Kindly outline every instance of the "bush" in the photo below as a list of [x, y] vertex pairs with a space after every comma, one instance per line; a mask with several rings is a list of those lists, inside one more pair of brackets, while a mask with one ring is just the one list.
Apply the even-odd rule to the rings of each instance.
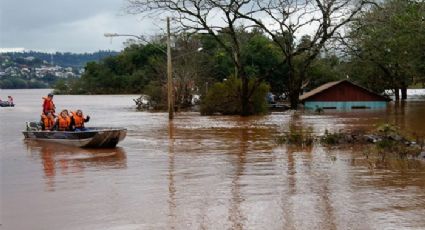
[[143, 90], [144, 94], [148, 95], [149, 101], [149, 107], [152, 107], [152, 109], [157, 110], [162, 110], [166, 109], [168, 105], [167, 102], [167, 92], [166, 87], [163, 87], [159, 81], [151, 81], [148, 85], [147, 84]]
[[376, 143], [374, 151], [381, 155], [382, 159], [385, 159], [386, 156], [393, 157], [397, 157], [401, 159], [406, 158], [409, 156], [414, 156], [412, 157], [418, 156], [421, 150], [418, 146], [411, 146], [409, 138], [400, 131], [399, 127], [391, 124], [381, 124], [377, 129], [378, 134], [380, 135], [380, 139]]
[[305, 128], [306, 129], [302, 128], [297, 129], [293, 127], [291, 127], [290, 131], [282, 136], [277, 137], [277, 143], [280, 144], [290, 144], [304, 146], [310, 146], [312, 145], [314, 141], [314, 137], [312, 134], [313, 130], [311, 127]]
[[331, 133], [327, 130], [325, 130], [325, 132], [324, 136], [321, 137], [321, 143], [328, 145], [335, 145], [339, 144], [344, 141], [345, 140], [343, 140], [345, 136], [340, 132]]
[[[234, 77], [230, 77], [229, 79], [223, 82], [215, 83], [209, 90], [206, 96], [202, 98], [201, 105], [201, 115], [211, 115], [217, 113], [225, 115], [234, 115], [241, 114], [242, 109], [241, 106], [241, 100], [240, 91], [242, 85], [242, 81]], [[249, 83], [249, 90], [251, 90], [255, 87], [252, 95], [249, 100], [249, 114], [263, 114], [267, 113], [267, 106], [266, 95], [269, 90], [269, 86], [265, 83], [262, 83], [258, 85], [255, 84], [255, 79], [251, 79]]]

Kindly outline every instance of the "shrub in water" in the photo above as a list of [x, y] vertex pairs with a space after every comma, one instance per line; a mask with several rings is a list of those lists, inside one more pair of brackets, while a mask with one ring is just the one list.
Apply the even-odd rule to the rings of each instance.
[[167, 94], [166, 87], [165, 87], [158, 81], [151, 81], [149, 84], [144, 87], [143, 91], [149, 98], [149, 105], [155, 110], [163, 110], [167, 108]]
[[[202, 98], [201, 105], [201, 115], [211, 115], [217, 113], [225, 115], [232, 115], [241, 114], [241, 97], [240, 95], [242, 83], [241, 80], [231, 76], [228, 80], [219, 83], [215, 83], [209, 90], [206, 96]], [[255, 79], [251, 79], [249, 83], [249, 90], [252, 94], [249, 100], [249, 110], [250, 114], [263, 114], [267, 112], [267, 108], [266, 95], [269, 90], [269, 87], [266, 83], [256, 84]]]
[[321, 142], [322, 143], [328, 145], [334, 145], [339, 144], [343, 141], [344, 135], [340, 132], [331, 133], [327, 130], [325, 130], [325, 132], [324, 136], [322, 136], [320, 140]]
[[303, 129], [305, 128], [299, 128], [291, 127], [289, 132], [284, 134], [284, 135], [277, 137], [277, 140], [276, 140], [278, 144], [290, 144], [304, 146], [310, 146], [314, 143], [314, 138], [312, 134], [313, 129], [310, 127]]

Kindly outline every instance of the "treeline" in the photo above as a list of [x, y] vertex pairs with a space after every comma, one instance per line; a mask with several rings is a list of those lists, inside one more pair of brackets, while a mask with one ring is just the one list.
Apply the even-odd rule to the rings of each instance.
[[113, 56], [119, 53], [115, 51], [99, 51], [92, 53], [79, 53], [61, 52], [49, 53], [33, 51], [29, 51], [27, 52], [11, 52], [5, 54], [11, 57], [18, 62], [23, 62], [19, 64], [26, 64], [27, 60], [24, 58], [31, 57], [37, 58], [35, 60], [45, 61], [49, 63], [53, 62], [53, 64], [58, 65], [64, 67], [83, 67], [87, 62], [94, 61], [98, 61], [106, 57]]
[[401, 99], [407, 99], [407, 87], [414, 85], [420, 85], [424, 86], [425, 80], [425, 1], [403, 0], [390, 0], [374, 6], [351, 25], [351, 30], [347, 38], [344, 42], [345, 51], [349, 56], [349, 66], [350, 76], [355, 77], [358, 82], [367, 87], [379, 91], [386, 89], [393, 89], [397, 101], [399, 100], [401, 91]]
[[158, 44], [153, 45], [132, 45], [126, 48], [119, 55], [107, 57], [98, 62], [88, 62], [85, 67], [85, 72], [80, 79], [74, 79], [69, 81], [63, 80], [58, 82], [55, 88], [57, 93], [82, 94], [108, 94], [131, 93], [141, 93], [146, 86], [152, 81], [156, 80], [160, 80], [164, 77], [159, 73], [163, 68], [165, 57], [161, 50], [166, 48]]
[[10, 77], [2, 77], [0, 80], [0, 89], [29, 89], [44, 88], [48, 88], [49, 84], [44, 81], [40, 79], [37, 79], [29, 80], [25, 78], [19, 77], [12, 77], [8, 76]]
[[[219, 30], [212, 31], [208, 25], [200, 23], [208, 33], [182, 33], [174, 36], [173, 47], [173, 72], [176, 106], [183, 107], [191, 103], [193, 94], [202, 95], [202, 107], [204, 113], [240, 114], [244, 115], [255, 114], [264, 112], [264, 98], [268, 91], [289, 100], [292, 108], [297, 108], [299, 94], [329, 81], [348, 78], [379, 93], [392, 88], [396, 93], [402, 88], [403, 99], [408, 85], [424, 83], [425, 43], [425, 12], [424, 4], [417, 1], [395, 0], [385, 1], [365, 7], [362, 5], [352, 10], [351, 18], [344, 18], [337, 14], [336, 19], [330, 14], [346, 7], [345, 1], [328, 1], [326, 7], [310, 2], [305, 3], [323, 13], [322, 18], [312, 18], [313, 21], [322, 23], [314, 36], [296, 34], [293, 24], [286, 25], [287, 21], [279, 21], [282, 25], [280, 33], [268, 29], [261, 21], [242, 14], [238, 10], [251, 8], [236, 7], [217, 0], [206, 12], [217, 6], [217, 10], [224, 10], [235, 18]], [[80, 79], [67, 82], [63, 81], [56, 85], [57, 92], [77, 94], [141, 93], [149, 95], [156, 105], [164, 105], [166, 92], [166, 61], [164, 37], [157, 37], [149, 45], [132, 44], [117, 56], [105, 58], [99, 62], [91, 62], [86, 65], [86, 71]], [[142, 14], [155, 6], [156, 2], [141, 3], [139, 10]], [[234, 25], [237, 19], [254, 22], [255, 26]], [[156, 5], [160, 10], [173, 11], [165, 5]], [[345, 33], [336, 32], [335, 27], [346, 27]], [[203, 18], [196, 15], [187, 15], [193, 17], [194, 22]], [[299, 20], [299, 27], [307, 24]], [[144, 9], [142, 4], [153, 4]], [[199, 2], [189, 0], [193, 5]], [[252, 2], [244, 0], [244, 4]], [[326, 8], [329, 12], [321, 11]], [[333, 24], [332, 20], [338, 21]]]
[[[31, 78], [11, 76], [5, 76], [0, 78], [0, 89], [32, 89], [51, 88], [55, 85], [56, 85], [58, 81], [61, 81], [56, 76], [49, 74], [46, 75], [38, 78]], [[74, 78], [68, 78], [67, 81], [74, 81], [78, 79], [77, 77], [72, 77]]]
[[[166, 44], [162, 41], [165, 39], [161, 37], [149, 44], [133, 44], [124, 49], [120, 54], [105, 58], [99, 62], [88, 62], [84, 73], [79, 80], [63, 81], [56, 85], [56, 90], [61, 93], [78, 94], [128, 94], [137, 93], [152, 94], [153, 88], [165, 87], [166, 81]], [[175, 46], [172, 50], [174, 85], [183, 96], [185, 90], [187, 95], [202, 94], [216, 82], [222, 82], [235, 74], [235, 69], [230, 56], [224, 51], [216, 41], [209, 36], [204, 34], [190, 35], [181, 34], [175, 38]], [[246, 74], [253, 79], [260, 79], [268, 84], [271, 92], [281, 96], [285, 91], [285, 75], [287, 67], [282, 61], [274, 44], [261, 30], [244, 30], [240, 29], [237, 34], [247, 42], [243, 44], [242, 61], [246, 67]], [[334, 55], [325, 55], [316, 59], [309, 70], [309, 74], [313, 80], [308, 84], [308, 88], [312, 88], [326, 82], [338, 79], [345, 75], [339, 73], [338, 67], [340, 60]], [[226, 36], [223, 32], [217, 36]]]

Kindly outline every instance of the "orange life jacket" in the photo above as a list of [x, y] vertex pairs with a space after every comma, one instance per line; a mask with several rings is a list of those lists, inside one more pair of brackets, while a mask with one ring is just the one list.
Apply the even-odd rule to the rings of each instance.
[[73, 117], [75, 125], [75, 128], [80, 128], [84, 127], [84, 119], [83, 115], [79, 116], [78, 116], [76, 112], [72, 112]]
[[54, 120], [53, 118], [49, 118], [49, 117], [43, 114], [41, 115], [42, 119], [42, 120], [44, 127], [45, 130], [49, 130], [53, 128], [54, 124]]
[[64, 131], [68, 129], [69, 129], [69, 128], [71, 121], [70, 117], [68, 116], [65, 118], [61, 117], [63, 116], [58, 116], [58, 130], [60, 131]]
[[43, 112], [50, 112], [54, 113], [55, 111], [55, 106], [54, 104], [52, 99], [51, 101], [51, 99], [47, 97], [43, 97], [44, 101], [43, 106]]

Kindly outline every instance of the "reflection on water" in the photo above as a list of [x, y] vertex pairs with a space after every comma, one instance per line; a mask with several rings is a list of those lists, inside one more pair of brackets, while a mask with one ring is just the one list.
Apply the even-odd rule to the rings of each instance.
[[174, 126], [173, 121], [170, 121], [168, 125], [168, 136], [169, 140], [168, 149], [168, 191], [169, 195], [168, 199], [169, 219], [170, 219], [168, 225], [171, 226], [176, 226], [176, 205], [177, 207], [176, 200], [176, 191], [174, 175], [174, 166], [175, 162], [174, 161], [175, 157], [174, 152]]
[[396, 123], [409, 133], [425, 134], [425, 101], [418, 100], [392, 105], [384, 110], [359, 110], [347, 112], [327, 111], [323, 114], [293, 112], [273, 113], [269, 115], [244, 118], [236, 116], [200, 116], [196, 113], [178, 113], [173, 121], [168, 122], [166, 113], [136, 112], [132, 106], [132, 96], [121, 95], [109, 96], [55, 96], [57, 107], [70, 108], [79, 107], [91, 115], [90, 126], [123, 126], [128, 128], [128, 137], [115, 149], [83, 149], [42, 142], [24, 142], [21, 131], [25, 121], [37, 119], [41, 109], [41, 97], [46, 91], [13, 91], [18, 107], [0, 110], [2, 120], [0, 132], [1, 158], [1, 212], [0, 225], [5, 229], [246, 229], [425, 229], [425, 167], [422, 161], [373, 161], [364, 157], [361, 146], [349, 146], [345, 148], [328, 148], [318, 145], [305, 148], [287, 145], [277, 145], [274, 137], [292, 129], [311, 128], [316, 134], [321, 134], [326, 130], [369, 130], [384, 122]]
[[46, 182], [47, 191], [55, 191], [55, 177], [59, 174], [63, 176], [69, 174], [79, 174], [84, 177], [84, 170], [104, 170], [109, 168], [116, 169], [126, 169], [126, 156], [124, 151], [121, 147], [116, 148], [96, 149], [84, 149], [75, 147], [40, 141], [25, 141], [27, 146], [27, 150], [31, 157], [32, 158], [39, 158], [41, 161]]

